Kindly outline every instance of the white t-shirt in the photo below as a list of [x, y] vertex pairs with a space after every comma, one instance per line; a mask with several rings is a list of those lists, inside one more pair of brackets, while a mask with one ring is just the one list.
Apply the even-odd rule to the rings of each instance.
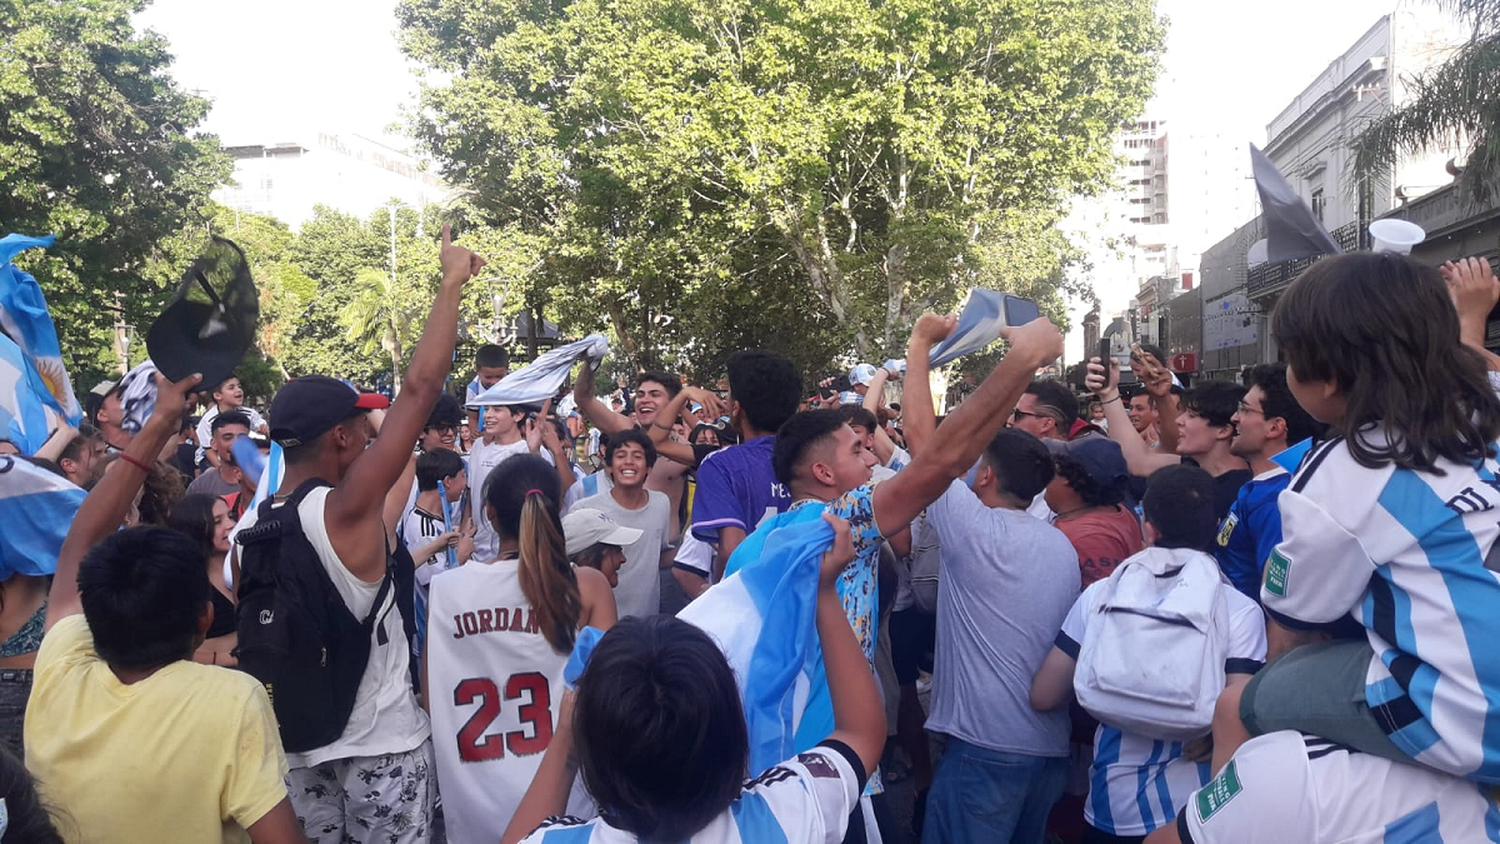
[[619, 616], [651, 616], [660, 613], [661, 597], [661, 552], [668, 547], [670, 524], [670, 502], [664, 492], [649, 491], [647, 505], [639, 510], [627, 510], [616, 502], [612, 494], [605, 493], [578, 501], [577, 508], [592, 508], [602, 512], [618, 524], [642, 530], [642, 536], [633, 543], [624, 547], [625, 561], [618, 571], [618, 583], [614, 591]]
[[1426, 844], [1461, 844], [1500, 840], [1500, 813], [1475, 783], [1415, 765], [1403, 764], [1351, 750], [1319, 738], [1283, 731], [1256, 737], [1243, 745], [1215, 779], [1188, 798], [1176, 822], [1181, 841], [1199, 844], [1379, 844], [1386, 842], [1422, 842]]
[[[459, 842], [498, 841], [537, 771], [552, 735], [565, 688], [561, 677], [570, 654], [555, 652], [538, 627], [533, 611], [520, 586], [516, 560], [471, 564], [443, 572], [431, 582], [428, 623], [428, 679], [437, 771], [450, 841]], [[593, 814], [586, 799], [569, 801], [568, 812]]]
[[[201, 417], [196, 429], [196, 435], [199, 446], [194, 455], [195, 465], [203, 460], [205, 455], [205, 449], [210, 442], [212, 436], [211, 423], [220, 413], [219, 408], [215, 405], [207, 410]], [[249, 416], [251, 431], [261, 431], [266, 425], [266, 420], [255, 410], [247, 406], [242, 406], [233, 410]]]
[[[470, 507], [476, 530], [474, 540], [474, 560], [490, 560], [497, 556], [499, 551], [499, 538], [485, 513], [484, 485], [490, 474], [495, 468], [509, 458], [530, 453], [529, 448], [524, 439], [506, 445], [485, 443], [482, 439], [475, 442], [467, 461]], [[541, 455], [549, 464], [553, 462], [551, 454], [542, 449]]]
[[[837, 844], [843, 840], [851, 813], [857, 804], [863, 779], [854, 753], [841, 743], [826, 742], [786, 761], [748, 782], [735, 802], [690, 839], [688, 844], [762, 844], [766, 842], [785, 842], [789, 844]], [[585, 822], [571, 818], [550, 819], [522, 841], [531, 844], [624, 844], [638, 840], [634, 835], [611, 827], [601, 819]]]
[[[1084, 819], [1101, 831], [1119, 836], [1142, 836], [1168, 824], [1193, 791], [1208, 783], [1211, 769], [1207, 763], [1195, 763], [1183, 757], [1184, 742], [1157, 740], [1125, 732], [1103, 723], [1097, 729]], [[1226, 653], [1226, 673], [1254, 674], [1263, 664], [1267, 650], [1264, 621], [1258, 605], [1226, 582], [1220, 586], [1228, 604], [1230, 641]], [[1087, 629], [1108, 581], [1098, 581], [1086, 588], [1066, 617], [1055, 645], [1076, 660]]]
[[691, 531], [684, 531], [674, 562], [674, 567], [696, 574], [711, 581], [711, 570], [714, 553], [713, 547], [694, 536]]
[[424, 559], [415, 559], [415, 551], [421, 547], [429, 544], [444, 532], [443, 517], [415, 508], [406, 515], [398, 531], [398, 535], [408, 551], [412, 553], [415, 565], [415, 579], [418, 585], [427, 586], [436, 572], [447, 567], [447, 552], [440, 551], [430, 555]]
[[[335, 742], [305, 753], [287, 753], [288, 765], [293, 768], [316, 766], [332, 760], [403, 753], [419, 747], [430, 735], [429, 719], [417, 702], [410, 685], [410, 653], [394, 588], [388, 590], [386, 600], [372, 629], [370, 655], [357, 690], [351, 714], [342, 735]], [[330, 486], [308, 492], [297, 510], [304, 533], [350, 612], [359, 620], [368, 614], [380, 589], [381, 581], [366, 582], [359, 579], [344, 566], [331, 545], [323, 515]], [[252, 510], [240, 522], [245, 529], [256, 524], [258, 514]]]

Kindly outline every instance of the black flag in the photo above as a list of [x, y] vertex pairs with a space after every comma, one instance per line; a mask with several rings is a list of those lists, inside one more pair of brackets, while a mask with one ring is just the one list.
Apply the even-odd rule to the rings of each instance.
[[245, 258], [238, 246], [226, 239], [214, 237], [206, 250], [185, 272], [178, 294], [153, 324], [147, 336], [147, 346], [153, 362], [164, 375], [175, 382], [195, 372], [203, 374], [203, 385], [209, 388], [231, 375], [254, 341], [259, 313], [258, 295]]
[[1313, 214], [1311, 209], [1260, 149], [1251, 143], [1250, 148], [1254, 178], [1261, 201], [1267, 237], [1267, 261], [1274, 263], [1329, 254], [1340, 254], [1342, 250]]

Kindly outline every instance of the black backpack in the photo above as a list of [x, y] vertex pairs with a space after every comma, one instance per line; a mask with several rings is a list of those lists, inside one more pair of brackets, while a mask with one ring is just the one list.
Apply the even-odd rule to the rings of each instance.
[[259, 506], [257, 523], [235, 537], [240, 547], [237, 622], [239, 667], [261, 681], [272, 701], [285, 751], [304, 752], [328, 745], [342, 736], [369, 658], [372, 629], [392, 587], [392, 576], [388, 569], [369, 613], [362, 621], [351, 613], [304, 533], [298, 515], [298, 506], [310, 491], [330, 484], [313, 478], [298, 487], [283, 505], [268, 499]]

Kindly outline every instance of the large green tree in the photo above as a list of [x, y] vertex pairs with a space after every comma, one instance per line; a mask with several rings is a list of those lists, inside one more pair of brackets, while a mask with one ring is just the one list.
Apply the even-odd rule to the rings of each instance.
[[673, 328], [700, 329], [719, 314], [774, 313], [808, 326], [807, 341], [871, 357], [896, 350], [917, 311], [951, 306], [971, 285], [1021, 283], [1050, 306], [1060, 305], [1054, 281], [1067, 254], [1055, 237], [1039, 262], [1035, 244], [1008, 243], [1005, 233], [1046, 231], [1066, 197], [1101, 186], [1115, 167], [1109, 143], [1120, 123], [1138, 112], [1154, 81], [1164, 31], [1149, 0], [495, 0], [404, 0], [399, 10], [406, 52], [433, 69], [413, 129], [490, 223], [519, 226], [544, 240], [543, 282], [581, 318], [605, 319], [635, 362], [650, 363], [684, 348]]
[[160, 301], [165, 279], [151, 274], [150, 263], [165, 237], [206, 216], [208, 193], [230, 175], [230, 165], [214, 138], [193, 132], [209, 111], [209, 101], [183, 91], [172, 79], [165, 39], [151, 32], [136, 33], [129, 18], [146, 4], [138, 0], [0, 0], [0, 161], [0, 231], [58, 235], [58, 243], [45, 253], [25, 253], [20, 260], [42, 285], [59, 328], [65, 358], [81, 390], [114, 366], [110, 335], [117, 303], [129, 324], [140, 324]]
[[1456, 15], [1469, 29], [1469, 38], [1454, 47], [1449, 58], [1430, 71], [1405, 80], [1412, 93], [1408, 102], [1372, 122], [1351, 140], [1357, 177], [1382, 179], [1401, 158], [1438, 146], [1457, 143], [1468, 151], [1460, 181], [1472, 196], [1482, 202], [1500, 194], [1500, 0], [1437, 0], [1438, 6]]

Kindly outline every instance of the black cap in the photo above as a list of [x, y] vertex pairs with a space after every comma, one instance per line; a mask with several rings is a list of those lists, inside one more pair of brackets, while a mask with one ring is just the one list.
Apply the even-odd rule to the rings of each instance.
[[347, 383], [330, 377], [313, 375], [296, 379], [284, 385], [274, 398], [270, 408], [268, 421], [271, 439], [285, 447], [293, 447], [309, 443], [359, 410], [382, 409], [390, 406], [388, 398], [376, 393], [363, 393]]
[[186, 271], [177, 295], [152, 325], [146, 339], [148, 351], [158, 370], [170, 380], [177, 381], [196, 372], [202, 374], [204, 387], [210, 387], [230, 377], [254, 341], [259, 314], [258, 296], [243, 252], [231, 241], [216, 236], [205, 251]]

